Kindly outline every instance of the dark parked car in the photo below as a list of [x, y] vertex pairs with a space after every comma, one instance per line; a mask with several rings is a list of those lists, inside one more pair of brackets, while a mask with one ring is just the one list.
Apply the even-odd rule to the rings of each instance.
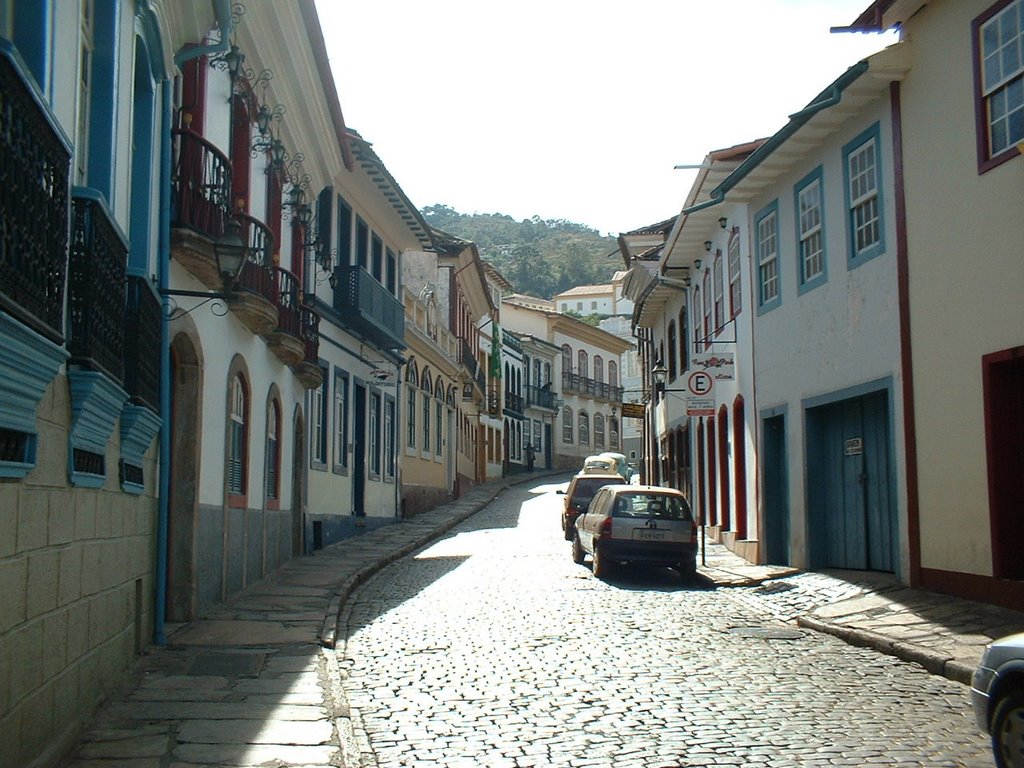
[[601, 578], [607, 575], [609, 567], [616, 563], [642, 563], [667, 566], [677, 569], [684, 578], [692, 578], [696, 573], [697, 530], [688, 501], [677, 489], [656, 486], [616, 485], [602, 487], [594, 497], [585, 513], [576, 518], [572, 542], [573, 561], [582, 565], [587, 554], [593, 558], [592, 569], [595, 576]]
[[980, 728], [991, 735], [992, 746], [996, 765], [1000, 768], [1019, 768], [1024, 765], [1024, 632], [1002, 638], [992, 643], [986, 649], [972, 678], [971, 698], [977, 722]]
[[561, 519], [562, 530], [566, 540], [572, 540], [574, 522], [578, 515], [585, 511], [597, 491], [602, 487], [609, 484], [622, 484], [626, 481], [619, 475], [610, 472], [606, 473], [581, 472], [572, 478], [564, 495], [564, 501]]

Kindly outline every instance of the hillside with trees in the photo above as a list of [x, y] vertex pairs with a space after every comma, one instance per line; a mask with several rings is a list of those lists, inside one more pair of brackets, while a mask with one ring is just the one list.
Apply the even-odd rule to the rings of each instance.
[[476, 243], [482, 258], [498, 269], [513, 285], [517, 292], [547, 299], [572, 287], [610, 282], [615, 272], [623, 268], [615, 238], [601, 235], [598, 231], [587, 226], [563, 220], [546, 220], [536, 217], [519, 221], [502, 214], [463, 214], [446, 205], [431, 205], [421, 211], [427, 223], [452, 235]]

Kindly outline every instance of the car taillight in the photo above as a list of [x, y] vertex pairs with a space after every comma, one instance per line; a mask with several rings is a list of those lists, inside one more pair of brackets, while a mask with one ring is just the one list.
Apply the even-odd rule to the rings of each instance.
[[612, 520], [609, 516], [601, 524], [598, 534], [598, 538], [603, 539], [610, 538], [612, 533]]

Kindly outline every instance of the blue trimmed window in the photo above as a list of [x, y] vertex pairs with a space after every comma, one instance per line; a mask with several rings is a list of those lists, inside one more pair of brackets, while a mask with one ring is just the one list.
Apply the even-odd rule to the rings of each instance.
[[884, 223], [883, 218], [879, 124], [875, 123], [843, 148], [845, 195], [847, 211], [848, 245], [848, 267], [854, 268], [884, 252]]
[[798, 293], [804, 293], [826, 282], [827, 276], [824, 223], [824, 207], [822, 167], [821, 165], [796, 184], [794, 192], [796, 217]]
[[759, 314], [773, 309], [781, 304], [781, 293], [779, 261], [778, 212], [778, 201], [774, 201], [755, 216], [755, 248], [757, 269], [758, 307]]

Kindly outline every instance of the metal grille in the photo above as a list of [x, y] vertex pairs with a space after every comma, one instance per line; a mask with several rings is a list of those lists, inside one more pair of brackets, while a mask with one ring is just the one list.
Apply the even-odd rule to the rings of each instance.
[[160, 344], [160, 300], [146, 279], [130, 275], [127, 286], [126, 331], [125, 340], [125, 388], [133, 401], [146, 406], [155, 412], [159, 411], [159, 356], [156, 352]]
[[68, 288], [69, 350], [72, 362], [105, 373], [120, 384], [124, 380], [125, 270], [128, 249], [114, 228], [103, 206], [93, 198], [75, 197], [73, 203], [74, 218]]
[[30, 88], [7, 57], [0, 55], [0, 306], [57, 344], [63, 343], [63, 312], [68, 236], [67, 227], [70, 154], [46, 118], [42, 108], [33, 97]]

